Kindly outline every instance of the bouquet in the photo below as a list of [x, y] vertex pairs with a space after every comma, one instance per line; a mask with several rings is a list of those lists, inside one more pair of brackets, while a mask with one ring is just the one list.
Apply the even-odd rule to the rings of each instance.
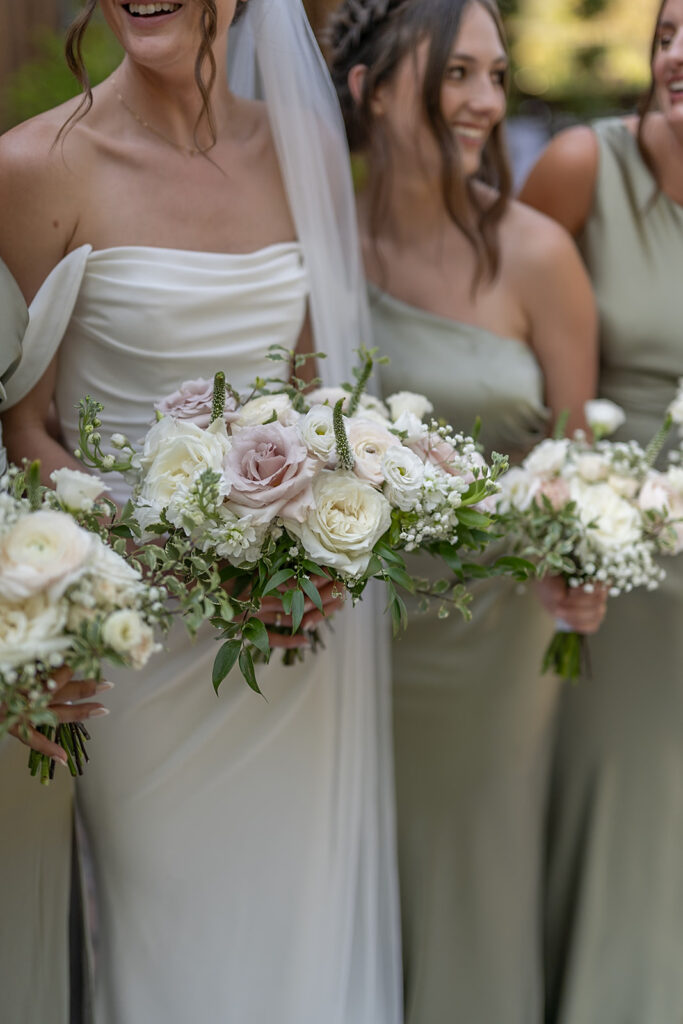
[[[166, 584], [173, 595], [182, 596], [217, 568], [225, 587], [223, 608], [216, 607], [213, 591], [194, 606], [196, 615], [211, 620], [224, 641], [214, 662], [213, 681], [216, 690], [236, 663], [252, 689], [259, 691], [254, 664], [271, 656], [269, 633], [258, 615], [265, 597], [276, 597], [294, 635], [301, 628], [307, 600], [323, 611], [315, 576], [329, 580], [357, 601], [371, 577], [384, 580], [395, 630], [405, 622], [406, 610], [397, 588], [420, 589], [406, 571], [402, 551], [426, 550], [439, 557], [456, 576], [454, 587], [447, 582], [424, 588], [466, 611], [467, 597], [463, 584], [469, 569], [460, 557], [463, 549], [482, 550], [494, 536], [495, 516], [490, 506], [507, 459], [496, 455], [488, 466], [471, 439], [436, 421], [422, 422], [433, 408], [425, 397], [406, 393], [391, 396], [385, 404], [365, 393], [375, 354], [363, 348], [352, 385], [306, 392], [303, 379], [259, 378], [245, 395], [237, 392], [219, 371], [213, 381], [191, 380], [157, 404], [157, 418], [138, 452], [123, 435], [113, 435], [109, 444], [119, 454], [104, 451], [99, 429], [102, 406], [88, 397], [81, 403], [79, 456], [89, 467], [124, 472], [133, 484], [132, 513], [144, 535], [163, 539], [151, 549], [158, 565], [174, 559], [176, 576]], [[305, 358], [275, 346], [269, 358], [298, 370]], [[502, 560], [489, 572], [520, 571], [521, 560]]]
[[[596, 586], [604, 586], [613, 597], [640, 587], [656, 590], [665, 575], [657, 556], [675, 554], [683, 549], [683, 470], [677, 464], [681, 452], [671, 454], [669, 468], [662, 473], [653, 467], [674, 420], [674, 406], [646, 450], [634, 441], [608, 441], [607, 437], [626, 421], [622, 409], [608, 400], [596, 400], [586, 404], [586, 417], [593, 433], [593, 442], [578, 430], [573, 438], [558, 437], [544, 440], [532, 450], [520, 467], [511, 469], [501, 480], [502, 495], [497, 505], [516, 550], [534, 563], [538, 575], [561, 575], [569, 586], [592, 592]], [[543, 660], [543, 670], [551, 669], [566, 679], [577, 679], [582, 672], [583, 638], [560, 623]]]
[[[165, 592], [145, 582], [140, 572], [108, 543], [105, 515], [113, 523], [114, 505], [98, 499], [105, 488], [99, 479], [67, 468], [53, 472], [54, 491], [40, 485], [38, 462], [23, 472], [11, 467], [0, 482], [0, 703], [3, 713], [0, 723], [0, 736], [16, 726], [25, 737], [32, 726], [64, 748], [71, 775], [81, 774], [87, 757], [84, 741], [90, 737], [82, 723], [59, 724], [48, 707], [57, 684], [52, 676], [58, 668], [67, 667], [85, 677], [100, 680], [103, 660], [140, 670], [159, 646], [155, 641], [154, 627], [166, 624]], [[54, 760], [32, 750], [29, 762], [31, 773], [46, 783], [54, 774]]]

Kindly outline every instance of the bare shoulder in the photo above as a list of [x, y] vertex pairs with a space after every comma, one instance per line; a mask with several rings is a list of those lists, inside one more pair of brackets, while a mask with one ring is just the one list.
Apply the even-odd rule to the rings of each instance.
[[78, 184], [82, 168], [80, 149], [82, 145], [76, 129], [63, 145], [58, 139], [59, 131], [76, 105], [72, 102], [36, 117], [12, 129], [0, 137], [0, 254], [17, 278], [26, 296], [30, 299], [46, 274], [64, 255], [76, 226], [78, 217]]
[[503, 258], [507, 258], [515, 273], [527, 278], [531, 274], [537, 280], [556, 273], [576, 261], [578, 257], [575, 243], [565, 228], [549, 216], [519, 201], [511, 201], [501, 225], [501, 242]]
[[520, 193], [520, 201], [546, 213], [561, 224], [574, 236], [580, 233], [589, 215], [592, 206], [599, 161], [599, 150], [597, 138], [592, 129], [586, 126], [577, 126], [560, 133], [552, 140], [530, 173]]

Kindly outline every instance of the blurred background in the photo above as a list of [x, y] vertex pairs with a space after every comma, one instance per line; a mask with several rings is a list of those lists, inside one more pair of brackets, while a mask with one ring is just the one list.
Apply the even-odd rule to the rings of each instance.
[[[576, 121], [633, 108], [648, 79], [648, 52], [658, 0], [500, 0], [511, 46], [513, 81], [509, 138], [516, 178], [520, 180], [547, 138], [558, 129]], [[0, 131], [74, 95], [77, 90], [61, 56], [64, 28], [80, 6], [77, 0], [0, 0]], [[93, 84], [105, 77], [121, 59], [118, 47], [100, 20], [90, 27], [84, 52]], [[315, 31], [319, 32], [335, 2], [328, 0], [304, 0]]]

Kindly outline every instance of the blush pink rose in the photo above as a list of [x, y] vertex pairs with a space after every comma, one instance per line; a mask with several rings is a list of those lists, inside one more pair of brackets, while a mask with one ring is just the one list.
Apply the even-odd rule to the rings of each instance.
[[302, 522], [313, 501], [311, 483], [322, 467], [322, 462], [310, 455], [296, 428], [285, 426], [276, 421], [267, 424], [243, 428], [234, 435], [232, 446], [224, 461], [224, 478], [228, 491], [227, 497], [229, 507], [238, 514], [250, 514], [256, 524], [270, 522], [277, 516], [284, 516]]
[[558, 511], [564, 507], [570, 500], [570, 491], [569, 486], [566, 480], [560, 477], [553, 478], [541, 481], [535, 496], [538, 503], [542, 504], [543, 497], [547, 498], [554, 510]]
[[[180, 420], [192, 422], [201, 428], [209, 427], [212, 411], [213, 389], [213, 381], [209, 381], [203, 378], [183, 382], [180, 388], [157, 403], [155, 408], [164, 415]], [[228, 393], [226, 397], [224, 418], [227, 424], [237, 419], [236, 404], [234, 397]]]

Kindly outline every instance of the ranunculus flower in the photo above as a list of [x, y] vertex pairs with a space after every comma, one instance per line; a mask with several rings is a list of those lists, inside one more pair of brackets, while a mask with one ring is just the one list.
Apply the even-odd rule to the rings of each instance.
[[68, 468], [61, 468], [52, 472], [50, 478], [55, 485], [56, 494], [62, 506], [72, 512], [87, 511], [91, 510], [97, 498], [104, 492], [110, 490], [98, 477]]
[[65, 632], [68, 604], [66, 600], [54, 601], [45, 593], [39, 593], [20, 603], [2, 605], [0, 613], [0, 671], [19, 667], [37, 659], [48, 660], [52, 654], [67, 651], [73, 641]]
[[314, 405], [298, 424], [298, 428], [303, 441], [311, 453], [326, 463], [336, 458], [336, 441], [333, 424], [333, 409], [328, 405]]
[[233, 426], [233, 432], [250, 426], [265, 425], [275, 417], [277, 421], [286, 426], [292, 426], [299, 420], [300, 416], [293, 407], [289, 396], [285, 394], [259, 396], [245, 403], [238, 411], [238, 415]]
[[102, 628], [102, 635], [104, 642], [116, 652], [129, 660], [133, 668], [138, 669], [142, 668], [147, 662], [152, 653], [161, 649], [160, 645], [154, 643], [154, 636], [152, 628], [146, 623], [138, 612], [132, 609], [119, 609], [108, 616]]
[[18, 602], [44, 591], [54, 600], [60, 597], [70, 585], [78, 579], [85, 570], [93, 542], [93, 535], [77, 525], [68, 514], [54, 510], [41, 510], [24, 515], [0, 539], [0, 602]]
[[[161, 400], [155, 407], [160, 412], [165, 416], [169, 416], [175, 419], [194, 423], [197, 427], [205, 428], [209, 426], [212, 413], [213, 393], [214, 383], [203, 378], [197, 378], [183, 383], [179, 389]], [[226, 423], [232, 422], [237, 418], [235, 398], [228, 393], [226, 397], [224, 417]]]
[[594, 399], [585, 403], [584, 410], [587, 422], [595, 434], [600, 437], [606, 437], [612, 434], [624, 423], [626, 418], [623, 409], [615, 403], [607, 399]]
[[285, 519], [284, 523], [288, 531], [300, 539], [307, 554], [322, 565], [336, 568], [345, 575], [354, 576], [361, 574], [367, 567], [373, 547], [391, 524], [391, 506], [383, 494], [351, 472], [337, 472], [323, 471], [313, 482], [314, 507], [309, 510], [303, 522]]
[[386, 450], [383, 460], [382, 467], [385, 479], [384, 492], [392, 504], [402, 510], [407, 511], [413, 508], [418, 497], [423, 483], [425, 470], [423, 461], [407, 447], [401, 445]]
[[401, 391], [390, 396], [385, 400], [390, 410], [392, 420], [396, 421], [405, 412], [409, 413], [417, 417], [417, 419], [422, 420], [426, 414], [433, 412], [433, 406], [426, 396], [408, 391]]
[[549, 477], [559, 472], [565, 462], [568, 448], [570, 443], [568, 439], [545, 439], [527, 456], [523, 463], [524, 469], [534, 475], [542, 477]]
[[355, 458], [354, 472], [358, 477], [380, 487], [384, 480], [383, 459], [388, 448], [403, 447], [399, 438], [380, 423], [360, 417], [353, 417], [346, 423], [349, 446]]
[[180, 489], [190, 490], [201, 474], [208, 469], [221, 473], [224, 458], [232, 445], [223, 420], [216, 420], [205, 431], [192, 422], [165, 417], [151, 428], [146, 438], [143, 452], [140, 461], [145, 473], [140, 495], [144, 504], [160, 510], [166, 507]]
[[570, 481], [570, 497], [576, 504], [578, 517], [585, 527], [590, 527], [588, 534], [591, 543], [604, 550], [612, 551], [640, 540], [642, 526], [640, 514], [637, 509], [613, 490], [608, 483], [586, 484], [577, 477]]
[[321, 461], [310, 455], [296, 427], [287, 427], [276, 421], [265, 425], [246, 427], [234, 434], [232, 448], [225, 458], [223, 470], [229, 506], [235, 513], [251, 513], [255, 524], [269, 522], [279, 515], [301, 519], [312, 501], [311, 482], [322, 467]]

